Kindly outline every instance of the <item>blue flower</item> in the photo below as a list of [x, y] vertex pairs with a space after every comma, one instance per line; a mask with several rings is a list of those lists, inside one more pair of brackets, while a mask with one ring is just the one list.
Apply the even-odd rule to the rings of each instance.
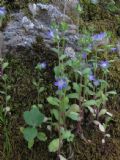
[[116, 52], [117, 50], [117, 48], [113, 48], [115, 47], [111, 48], [112, 53], [113, 52]]
[[51, 30], [50, 29], [47, 33], [48, 38], [51, 38], [49, 39], [54, 38], [54, 32]]
[[82, 53], [82, 59], [86, 59], [87, 57], [87, 53]]
[[6, 12], [5, 7], [0, 7], [0, 17], [1, 17], [5, 16]]
[[107, 69], [109, 66], [109, 62], [106, 60], [102, 61], [100, 61], [100, 67], [103, 69]]
[[45, 69], [47, 65], [46, 62], [41, 62], [43, 63], [39, 63], [38, 65], [40, 69]]
[[100, 81], [95, 79], [93, 82], [94, 85], [97, 86], [100, 84]]
[[58, 78], [60, 79], [56, 79], [58, 80], [53, 84], [58, 87], [58, 90], [61, 90], [67, 87], [67, 83], [66, 79], [62, 78]]
[[94, 81], [95, 80], [95, 76], [91, 73], [88, 78], [89, 78], [90, 81]]
[[92, 38], [93, 41], [101, 41], [107, 36], [106, 32], [101, 32], [101, 33], [93, 35]]

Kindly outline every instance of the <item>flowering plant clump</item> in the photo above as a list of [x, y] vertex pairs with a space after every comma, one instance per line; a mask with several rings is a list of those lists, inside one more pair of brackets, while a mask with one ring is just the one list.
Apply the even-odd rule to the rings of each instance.
[[108, 36], [107, 35], [105, 32], [101, 32], [101, 33], [93, 35], [92, 38], [93, 41], [101, 41]]
[[46, 62], [41, 62], [43, 63], [38, 63], [35, 68], [38, 75], [37, 79], [33, 79], [33, 84], [37, 92], [37, 103], [32, 105], [32, 107], [30, 111], [23, 112], [25, 113], [23, 115], [26, 125], [27, 123], [27, 127], [21, 127], [20, 129], [23, 134], [25, 139], [28, 143], [28, 148], [31, 149], [34, 144], [35, 139], [37, 139], [41, 141], [46, 141], [47, 139], [47, 137], [45, 133], [41, 131], [38, 131], [41, 129], [41, 125], [44, 124], [47, 119], [47, 117], [45, 117], [45, 116], [42, 112], [43, 107], [44, 107], [41, 102], [40, 96], [44, 91], [45, 90], [44, 86], [41, 86], [43, 80], [41, 75], [42, 71], [46, 70], [47, 64]]
[[106, 59], [105, 61], [100, 61], [100, 67], [103, 69], [107, 69], [109, 67], [109, 63]]
[[[24, 119], [28, 127], [26, 128], [22, 128], [21, 130], [24, 135], [24, 137], [28, 142], [28, 147], [30, 148], [33, 146], [35, 138], [43, 141], [47, 140], [47, 136], [42, 132], [39, 133], [38, 129], [42, 129], [42, 123], [46, 124], [50, 132], [51, 130], [55, 133], [51, 141], [48, 146], [49, 152], [57, 152], [58, 159], [65, 159], [61, 154], [61, 148], [65, 142], [63, 141], [72, 142], [76, 134], [80, 135], [86, 142], [90, 142], [88, 141], [84, 134], [83, 127], [86, 117], [84, 116], [86, 112], [88, 113], [90, 118], [88, 123], [93, 125], [95, 130], [97, 127], [103, 136], [102, 143], [105, 143], [106, 137], [110, 137], [107, 131], [108, 124], [112, 117], [112, 114], [108, 112], [106, 107], [106, 103], [110, 94], [117, 94], [113, 91], [108, 91], [108, 87], [109, 85], [107, 79], [111, 62], [106, 59], [100, 60], [99, 53], [108, 51], [108, 49], [114, 52], [115, 50], [112, 45], [101, 43], [105, 38], [108, 38], [108, 34], [106, 32], [102, 32], [94, 35], [86, 32], [84, 34], [78, 41], [77, 43], [81, 49], [77, 51], [73, 48], [71, 46], [67, 46], [64, 35], [68, 28], [67, 23], [63, 21], [59, 24], [53, 23], [52, 28], [47, 34], [48, 38], [53, 39], [57, 47], [51, 49], [57, 54], [58, 60], [58, 64], [54, 68], [54, 72], [55, 80], [53, 84], [56, 90], [53, 96], [46, 97], [50, 108], [50, 112], [47, 116], [41, 112], [44, 111], [44, 106], [40, 102], [40, 93], [44, 92], [45, 87], [41, 87], [41, 82], [40, 76], [46, 68], [47, 64], [45, 62], [37, 64], [36, 68], [38, 71], [38, 81], [34, 80], [33, 83], [37, 90], [38, 94], [38, 101], [37, 105], [34, 105], [30, 111], [24, 112]], [[97, 73], [102, 72], [102, 77]], [[100, 45], [96, 44], [100, 41]], [[74, 123], [74, 125], [70, 125]]]
[[[82, 125], [85, 117], [83, 116], [87, 109], [92, 118], [93, 119], [91, 123], [95, 124], [95, 125], [101, 132], [103, 136], [102, 143], [105, 142], [106, 137], [110, 137], [110, 135], [106, 133], [106, 129], [108, 125], [108, 121], [107, 120], [109, 115], [109, 121], [112, 117], [112, 114], [108, 112], [105, 106], [109, 94], [116, 94], [113, 91], [107, 92], [108, 83], [106, 78], [109, 71], [108, 71], [110, 64], [109, 60], [104, 60], [100, 61], [97, 51], [97, 49], [99, 53], [99, 49], [96, 48], [95, 56], [92, 56], [93, 48], [91, 44], [94, 45], [94, 41], [100, 41], [107, 37], [107, 33], [101, 33], [90, 37], [89, 34], [84, 36], [82, 40], [79, 41], [81, 47], [81, 51], [77, 52], [71, 47], [66, 47], [60, 48], [59, 46], [60, 38], [58, 44], [58, 48], [52, 50], [57, 53], [59, 61], [59, 65], [54, 68], [55, 75], [56, 81], [54, 84], [58, 87], [58, 91], [56, 93], [56, 97], [48, 97], [48, 101], [54, 108], [52, 108], [51, 113], [58, 122], [54, 124], [58, 132], [58, 138], [54, 139], [49, 145], [49, 151], [52, 152], [58, 151], [58, 158], [60, 155], [60, 149], [62, 146], [64, 140], [68, 141], [73, 141], [74, 135], [73, 129], [86, 141], [87, 141], [83, 133]], [[76, 126], [68, 130], [67, 122], [69, 118], [76, 122]], [[103, 72], [103, 79], [101, 79], [97, 73], [100, 68]], [[104, 117], [105, 121], [100, 122], [101, 117]], [[102, 48], [108, 45], [103, 45]], [[55, 144], [55, 149], [54, 147]]]

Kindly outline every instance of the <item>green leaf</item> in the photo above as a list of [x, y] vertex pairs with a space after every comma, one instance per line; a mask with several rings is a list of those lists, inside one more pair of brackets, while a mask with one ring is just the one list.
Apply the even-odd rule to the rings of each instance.
[[37, 138], [41, 141], [46, 141], [47, 139], [47, 137], [45, 133], [43, 132], [39, 132], [37, 136]]
[[0, 94], [4, 94], [5, 96], [5, 91], [0, 91]]
[[6, 74], [5, 73], [2, 77], [2, 78], [5, 82], [8, 78], [8, 75]]
[[54, 97], [48, 97], [47, 100], [50, 104], [55, 106], [59, 106], [59, 102], [60, 102], [58, 98]]
[[37, 135], [37, 130], [38, 129], [34, 128], [26, 127], [28, 128], [24, 128], [23, 131], [22, 130], [25, 140], [27, 140], [29, 142], [33, 140], [34, 140], [34, 139]]
[[59, 118], [59, 114], [58, 110], [54, 109], [52, 109], [51, 111], [51, 115], [52, 113], [57, 121]]
[[72, 142], [74, 137], [74, 135], [70, 132], [72, 131], [67, 130], [63, 130], [62, 133], [62, 138], [68, 141], [68, 142]]
[[42, 109], [43, 108], [43, 104], [38, 104], [38, 108]]
[[82, 72], [82, 74], [90, 74], [91, 70], [90, 68], [85, 68]]
[[99, 117], [106, 114], [107, 110], [105, 109], [101, 109], [98, 115]]
[[107, 115], [111, 117], [113, 116], [113, 114], [109, 112], [106, 112]]
[[7, 62], [6, 62], [2, 64], [2, 70], [6, 69], [8, 67], [9, 63]]
[[29, 141], [28, 142], [28, 148], [31, 149], [33, 147], [34, 143], [34, 139]]
[[73, 83], [73, 88], [76, 92], [80, 93], [81, 89], [80, 85], [76, 83]]
[[23, 135], [24, 128], [25, 127], [20, 127], [20, 131]]
[[80, 109], [79, 105], [75, 104], [71, 105], [71, 106], [67, 112], [67, 116], [70, 112], [79, 112], [80, 110]]
[[98, 126], [100, 131], [103, 132], [105, 132], [105, 128], [104, 125], [102, 125], [99, 121], [95, 120], [94, 121], [93, 120], [94, 124]]
[[104, 94], [102, 92], [101, 97], [103, 103], [108, 100], [108, 97]]
[[87, 87], [85, 89], [85, 93], [88, 95], [94, 95], [96, 93], [94, 92]]
[[43, 92], [45, 88], [43, 87], [39, 87], [41, 88], [37, 91], [40, 93], [42, 93]]
[[68, 106], [69, 100], [69, 98], [68, 97], [64, 97], [61, 101], [60, 105], [61, 103], [61, 106], [63, 106], [67, 108], [66, 106]]
[[94, 100], [89, 100], [85, 102], [84, 101], [83, 106], [85, 106], [88, 107], [86, 106], [96, 105], [96, 101]]
[[103, 126], [100, 122], [99, 124], [99, 129], [101, 132], [105, 132], [105, 129], [104, 124]]
[[64, 71], [64, 66], [65, 65], [61, 64], [60, 65], [55, 67], [54, 70], [56, 78], [57, 76], [58, 78], [61, 73], [61, 71]]
[[37, 106], [38, 105], [34, 104], [30, 107], [35, 108], [37, 108]]
[[117, 94], [116, 91], [111, 91], [107, 92], [107, 94], [116, 95]]
[[9, 94], [6, 98], [7, 103], [11, 98], [11, 96]]
[[77, 6], [77, 10], [80, 14], [83, 10], [83, 9], [80, 5], [79, 3]]
[[72, 106], [71, 104], [70, 110], [74, 112], [79, 112], [80, 110], [80, 109], [79, 105], [75, 104], [73, 104]]
[[63, 60], [67, 57], [65, 53], [64, 55], [61, 55], [59, 59], [62, 60]]
[[54, 152], [58, 151], [59, 147], [59, 138], [55, 138], [57, 139], [53, 139], [50, 143], [48, 147], [49, 151], [50, 152]]
[[33, 85], [37, 87], [38, 87], [38, 85], [36, 81], [34, 79], [33, 81]]
[[38, 108], [33, 108], [29, 111], [24, 112], [23, 116], [26, 123], [27, 124], [31, 126], [36, 127], [40, 125], [41, 125], [44, 120], [44, 115], [40, 112]]
[[59, 155], [60, 160], [68, 160], [66, 158], [61, 155]]
[[9, 85], [7, 85], [7, 89], [10, 90], [11, 88], [11, 86]]
[[68, 24], [67, 23], [63, 21], [60, 25], [60, 29], [64, 31], [66, 31], [68, 28]]
[[100, 104], [104, 104], [105, 101], [102, 99], [97, 99], [96, 101], [96, 105], [98, 108], [102, 105]]
[[74, 99], [78, 99], [79, 101], [79, 97], [78, 93], [73, 93], [66, 95], [69, 97], [67, 98]]
[[88, 108], [90, 112], [94, 115], [94, 109], [92, 107], [88, 106], [87, 108]]
[[75, 121], [79, 121], [80, 119], [79, 113], [74, 112], [70, 112], [67, 116], [71, 119]]
[[58, 49], [54, 48], [51, 49], [51, 50], [56, 53], [59, 54], [60, 52]]

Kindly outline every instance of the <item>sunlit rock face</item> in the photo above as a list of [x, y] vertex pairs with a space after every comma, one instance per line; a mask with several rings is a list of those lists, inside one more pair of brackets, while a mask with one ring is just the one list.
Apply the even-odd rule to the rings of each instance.
[[[44, 42], [46, 47], [51, 48], [51, 46], [54, 44], [53, 39], [53, 35], [52, 37], [49, 33], [51, 32], [51, 24], [53, 21], [57, 23], [58, 24], [62, 22], [63, 20], [68, 23], [69, 28], [68, 30], [65, 34], [66, 40], [67, 38], [68, 43], [73, 45], [74, 43], [78, 38], [77, 34], [76, 36], [77, 27], [78, 26], [74, 25], [70, 17], [61, 12], [58, 7], [57, 7], [53, 5], [47, 5], [39, 3], [35, 4], [29, 4], [28, 6], [29, 16], [26, 15], [22, 10], [16, 13], [17, 12], [10, 14], [11, 18], [9, 22], [7, 24], [3, 31], [5, 48], [3, 51], [3, 53], [9, 52], [11, 53], [18, 52], [24, 49], [32, 49], [33, 42], [34, 43], [36, 43], [36, 39], [37, 37], [41, 37], [42, 38]], [[58, 34], [62, 35], [61, 34], [60, 31]]]
[[[51, 49], [55, 43], [54, 42], [54, 38], [55, 32], [58, 32], [58, 36], [63, 36], [66, 40], [66, 45], [67, 47], [71, 47], [76, 51], [81, 51], [81, 47], [79, 43], [78, 45], [78, 40], [83, 37], [87, 37], [84, 35], [78, 34], [78, 30], [77, 26], [73, 23], [70, 17], [63, 12], [57, 7], [55, 5], [47, 4], [36, 3], [36, 4], [31, 3], [29, 4], [28, 5], [28, 13], [30, 14], [25, 14], [23, 10], [19, 11], [20, 12], [11, 13], [10, 17], [11, 17], [10, 21], [9, 21], [4, 29], [3, 34], [4, 49], [2, 49], [2, 53], [12, 53], [12, 54], [16, 53], [20, 53], [26, 50], [33, 52], [32, 47], [33, 49], [33, 44], [37, 44], [37, 39], [38, 37], [42, 39], [44, 44], [43, 44], [47, 49]], [[98, 45], [96, 46], [103, 45], [110, 42], [109, 41], [104, 35], [106, 33], [101, 33], [97, 35], [95, 35], [92, 37], [98, 40], [95, 40], [94, 44], [89, 44], [91, 45], [87, 47], [90, 49], [94, 48], [94, 45]], [[59, 24], [64, 20], [68, 25], [68, 29], [64, 34], [61, 32], [54, 29], [52, 29], [51, 25], [53, 21], [57, 24]], [[102, 42], [101, 39], [101, 35], [102, 37]]]

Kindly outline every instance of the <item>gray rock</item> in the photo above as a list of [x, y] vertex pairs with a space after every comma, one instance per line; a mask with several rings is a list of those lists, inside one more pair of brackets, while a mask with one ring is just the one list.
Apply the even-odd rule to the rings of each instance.
[[35, 26], [30, 19], [28, 19], [25, 15], [22, 19], [22, 25], [25, 29], [27, 31], [34, 29]]
[[[30, 17], [26, 16], [24, 12], [22, 10], [17, 13], [11, 13], [11, 19], [8, 23], [3, 32], [4, 37], [4, 41], [5, 49], [1, 52], [6, 53], [6, 52], [13, 53], [16, 51], [19, 52], [24, 49], [32, 49], [32, 45], [36, 43], [36, 39], [37, 37], [41, 37], [43, 40], [46, 47], [51, 48], [54, 42], [53, 39], [53, 37], [50, 37], [49, 34], [48, 34], [51, 29], [51, 24], [54, 20], [57, 23], [61, 23], [63, 20], [68, 23], [69, 29], [65, 34], [65, 36], [68, 42], [68, 44], [74, 44], [76, 41], [78, 37], [79, 36], [76, 36], [77, 27], [72, 22], [72, 21], [69, 16], [66, 15], [61, 12], [58, 7], [56, 7], [52, 5], [47, 5], [39, 3], [35, 4], [29, 4], [28, 7], [29, 12], [33, 15]], [[57, 33], [60, 35], [61, 35], [61, 33]], [[35, 13], [34, 15], [34, 11], [35, 9]]]
[[[17, 13], [13, 13], [10, 15], [11, 19], [8, 23], [4, 30], [2, 34], [3, 36], [4, 45], [4, 49], [2, 49], [2, 53], [20, 53], [24, 51], [22, 50], [30, 50], [32, 51], [33, 46], [36, 42], [37, 37], [39, 37], [44, 40], [43, 41], [45, 47], [49, 49], [51, 49], [54, 43], [53, 34], [54, 32], [58, 32], [58, 35], [61, 36], [64, 34], [56, 30], [51, 30], [51, 23], [54, 21], [58, 24], [62, 22], [64, 20], [68, 25], [68, 30], [64, 33], [65, 38], [67, 42], [66, 46], [68, 47], [72, 47], [75, 51], [77, 51], [81, 50], [81, 46], [77, 43], [79, 38], [81, 38], [86, 35], [79, 35], [77, 31], [78, 29], [76, 25], [74, 25], [71, 19], [68, 15], [63, 14], [59, 9], [58, 7], [51, 5], [50, 5], [38, 3], [35, 4], [30, 4], [28, 5], [28, 9], [30, 13], [32, 16], [27, 16], [22, 10]], [[109, 39], [101, 39], [103, 40], [98, 42], [98, 41], [93, 44], [96, 46], [103, 45], [109, 43]], [[87, 46], [90, 47], [92, 46]]]

